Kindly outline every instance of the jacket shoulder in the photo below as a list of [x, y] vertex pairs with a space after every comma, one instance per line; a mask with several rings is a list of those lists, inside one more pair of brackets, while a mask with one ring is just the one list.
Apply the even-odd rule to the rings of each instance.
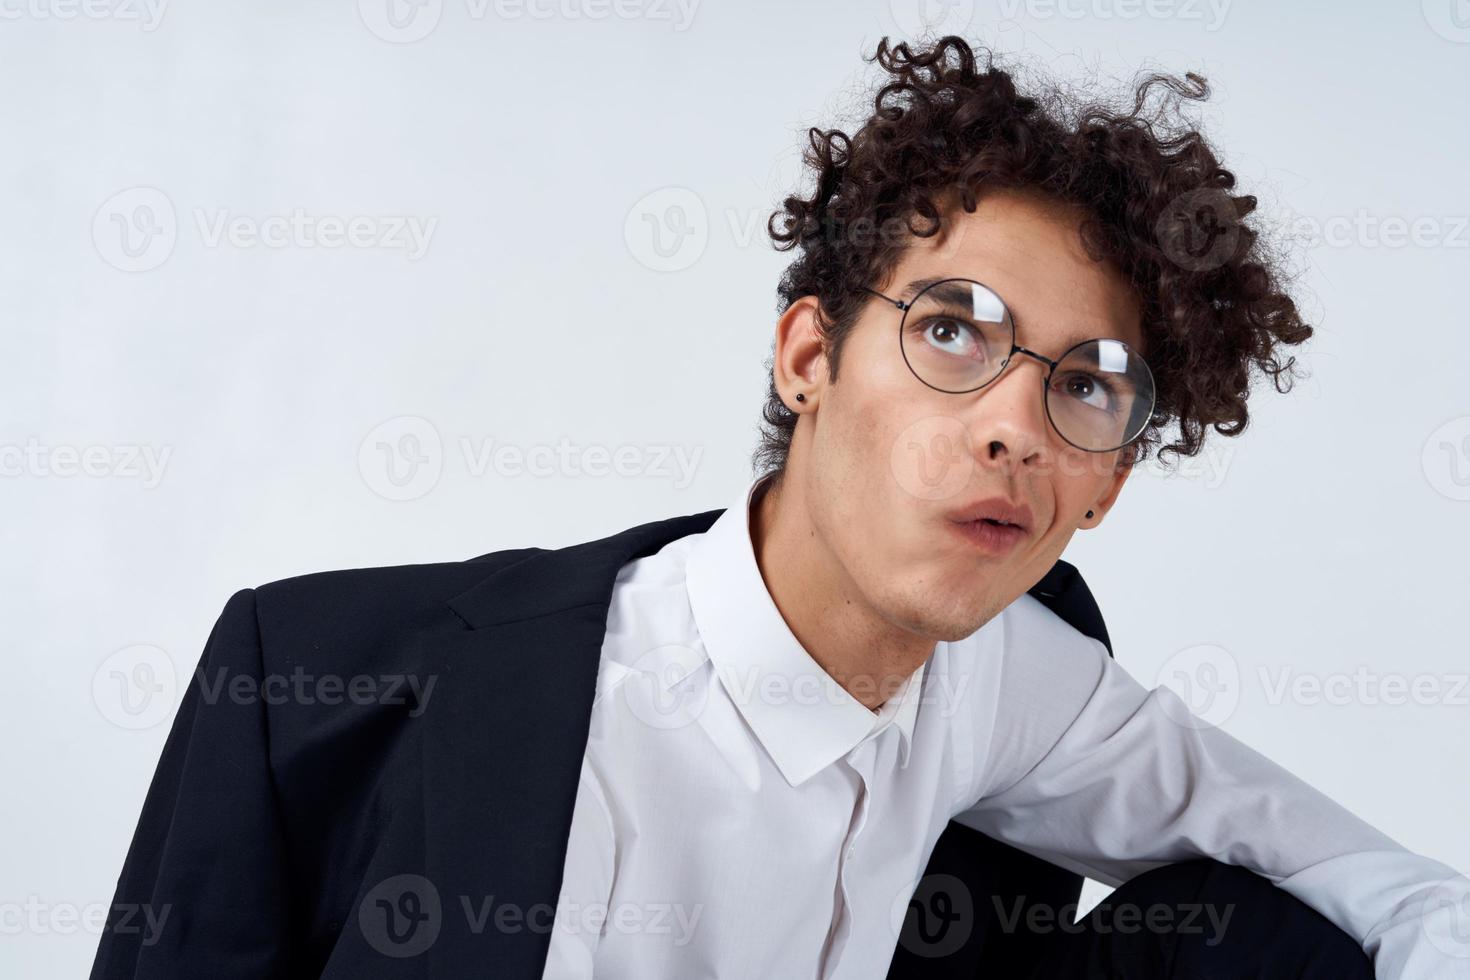
[[463, 625], [446, 603], [499, 570], [546, 550], [533, 547], [496, 551], [467, 560], [325, 570], [277, 579], [244, 591], [253, 592], [262, 653], [269, 659], [282, 658], [297, 662], [355, 658], [392, 635], [423, 628], [457, 630]]
[[1077, 568], [1064, 560], [1058, 559], [1042, 579], [1026, 593], [1076, 631], [1101, 643], [1108, 654], [1112, 657], [1112, 645], [1103, 616], [1090, 589]]

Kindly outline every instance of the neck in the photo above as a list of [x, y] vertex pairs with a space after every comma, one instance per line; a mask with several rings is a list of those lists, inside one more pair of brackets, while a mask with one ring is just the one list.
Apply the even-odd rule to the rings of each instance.
[[764, 584], [788, 627], [810, 656], [855, 699], [875, 712], [931, 654], [936, 643], [890, 623], [860, 595], [847, 571], [823, 543], [812, 522], [799, 482], [788, 473], [778, 486], [767, 480], [757, 489], [750, 515], [752, 544]]

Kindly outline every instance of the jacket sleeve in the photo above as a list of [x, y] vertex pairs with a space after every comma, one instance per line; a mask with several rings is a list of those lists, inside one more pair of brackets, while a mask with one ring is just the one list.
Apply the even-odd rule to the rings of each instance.
[[262, 651], [253, 589], [233, 594], [212, 630], [169, 733], [124, 863], [91, 972], [91, 980], [276, 977], [292, 973], [290, 889], [284, 833], [271, 772], [266, 707], [261, 695]]

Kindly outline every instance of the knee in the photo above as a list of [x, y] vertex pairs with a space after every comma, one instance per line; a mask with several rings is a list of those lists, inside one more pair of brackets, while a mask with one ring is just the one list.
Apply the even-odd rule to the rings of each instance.
[[1166, 949], [1176, 976], [1219, 978], [1258, 975], [1349, 980], [1373, 980], [1371, 961], [1354, 939], [1308, 905], [1253, 871], [1209, 859], [1198, 859], [1163, 865], [1126, 882], [1104, 901], [1130, 910]]

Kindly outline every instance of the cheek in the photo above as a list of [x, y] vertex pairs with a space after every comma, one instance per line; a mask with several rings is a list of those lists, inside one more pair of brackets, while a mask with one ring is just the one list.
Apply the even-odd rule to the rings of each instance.
[[1116, 461], [1116, 454], [1095, 454], [1074, 450], [1059, 456], [1056, 471], [1051, 480], [1057, 522], [1073, 527], [1084, 519], [1087, 509], [1108, 492], [1112, 483]]
[[844, 455], [844, 467], [850, 478], [868, 490], [888, 496], [907, 485], [903, 472], [914, 465], [913, 455], [905, 447], [928, 442], [929, 434], [921, 422], [933, 412], [925, 407], [926, 400], [899, 379], [870, 373], [838, 395], [838, 411], [834, 413], [832, 438], [835, 448], [840, 447]]
[[825, 394], [813, 434], [811, 479], [813, 488], [830, 520], [829, 533], [849, 542], [849, 559], [857, 560], [852, 553], [886, 549], [882, 543], [900, 535], [915, 502], [893, 465], [893, 447], [902, 441], [904, 433], [924, 412], [916, 406], [915, 393], [899, 379], [872, 368], [873, 351], [862, 351], [865, 362], [844, 361], [839, 379]]
[[[899, 357], [886, 358], [873, 335], [851, 336], [844, 351], [838, 381], [825, 392], [823, 408], [818, 417], [819, 440], [834, 454], [841, 454], [842, 460], [830, 460], [849, 472], [869, 467], [887, 458], [887, 448], [908, 423], [916, 393], [904, 382], [913, 380]], [[894, 360], [902, 376], [894, 373]]]

